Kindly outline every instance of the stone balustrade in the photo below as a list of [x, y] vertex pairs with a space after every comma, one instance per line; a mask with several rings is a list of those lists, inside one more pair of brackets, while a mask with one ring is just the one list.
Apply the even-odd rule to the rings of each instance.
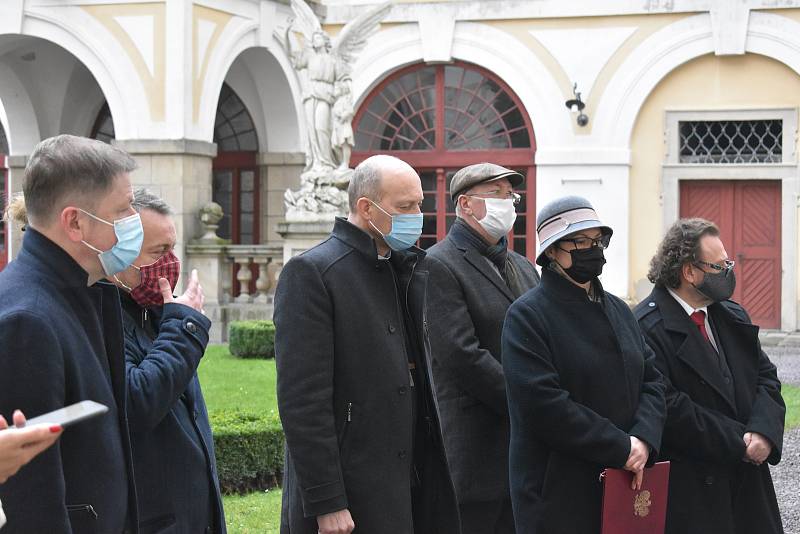
[[230, 321], [256, 319], [272, 319], [274, 293], [278, 277], [283, 264], [283, 245], [234, 245], [221, 240], [217, 242], [199, 240], [186, 246], [187, 270], [196, 269], [205, 295], [205, 311], [213, 323], [211, 335], [211, 342], [223, 342], [227, 340], [227, 327]]

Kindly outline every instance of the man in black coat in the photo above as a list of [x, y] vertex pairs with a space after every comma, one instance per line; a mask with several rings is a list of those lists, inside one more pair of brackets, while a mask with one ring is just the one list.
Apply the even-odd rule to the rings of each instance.
[[649, 278], [656, 286], [652, 293], [636, 307], [635, 312], [648, 343], [656, 353], [656, 363], [668, 383], [667, 398], [668, 415], [664, 433], [661, 458], [671, 461], [667, 532], [674, 534], [704, 534], [709, 532], [774, 534], [784, 532], [768, 465], [780, 462], [784, 427], [785, 408], [775, 367], [761, 349], [757, 330], [742, 307], [729, 299], [735, 287], [734, 264], [729, 261], [716, 225], [703, 219], [686, 219], [677, 221], [667, 233], [651, 263]]
[[9, 521], [2, 533], [119, 533], [136, 529], [136, 505], [125, 398], [125, 375], [122, 324], [118, 290], [114, 285], [99, 281], [127, 268], [139, 253], [142, 237], [141, 223], [131, 204], [133, 197], [129, 175], [136, 162], [122, 150], [98, 141], [65, 135], [44, 140], [35, 148], [26, 167], [23, 186], [29, 222], [20, 253], [0, 275], [0, 412], [7, 416], [18, 406], [29, 416], [36, 416], [86, 399], [108, 405], [108, 413], [68, 428], [56, 445], [47, 450], [0, 487], [0, 497]]
[[176, 235], [170, 207], [161, 199], [143, 189], [135, 191], [133, 207], [140, 213], [144, 230], [144, 239], [141, 252], [132, 267], [114, 277], [121, 291], [124, 327], [128, 409], [136, 482], [139, 498], [140, 534], [167, 532], [189, 534], [224, 534], [226, 530], [217, 473], [213, 438], [206, 407], [196, 371], [207, 346], [210, 320], [202, 313], [204, 298], [195, 270], [183, 295], [173, 298], [180, 270], [180, 261], [173, 253]]
[[514, 521], [509, 491], [508, 474], [509, 419], [501, 357], [501, 334], [506, 311], [513, 301], [538, 283], [539, 277], [535, 267], [524, 257], [508, 249], [507, 235], [512, 229], [516, 217], [515, 206], [521, 198], [512, 190], [523, 182], [523, 176], [516, 172], [491, 163], [480, 163], [463, 168], [454, 175], [450, 184], [450, 194], [456, 207], [457, 218], [445, 239], [428, 249], [430, 278], [428, 292], [429, 325], [436, 392], [441, 410], [442, 426], [449, 463], [458, 498], [463, 533], [514, 533]]
[[425, 297], [428, 274], [423, 251], [413, 246], [421, 234], [423, 194], [419, 177], [410, 166], [391, 156], [373, 156], [356, 167], [349, 188], [350, 214], [347, 220], [337, 219], [331, 236], [322, 243], [289, 261], [282, 271], [276, 292], [275, 307], [278, 406], [286, 438], [286, 452], [281, 533], [322, 534], [357, 532], [367, 534], [456, 534], [460, 532], [457, 506], [445, 456], [435, 397], [432, 393]]

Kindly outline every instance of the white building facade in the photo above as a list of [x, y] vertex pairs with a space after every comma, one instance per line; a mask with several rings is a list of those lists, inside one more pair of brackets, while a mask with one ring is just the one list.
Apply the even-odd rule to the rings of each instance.
[[[647, 265], [665, 229], [679, 216], [705, 216], [719, 223], [731, 258], [737, 261], [738, 297], [765, 328], [798, 329], [798, 206], [797, 111], [800, 106], [800, 0], [575, 0], [397, 1], [354, 67], [356, 162], [374, 153], [395, 153], [419, 169], [426, 193], [424, 246], [444, 236], [454, 216], [446, 194], [448, 175], [461, 166], [486, 159], [519, 169], [529, 178], [520, 192], [526, 198], [511, 240], [515, 249], [532, 258], [536, 253], [535, 216], [538, 206], [566, 193], [586, 196], [615, 231], [603, 280], [608, 290], [635, 302], [648, 294]], [[198, 266], [221, 319], [264, 315], [281, 264], [283, 191], [297, 188], [304, 163], [302, 96], [296, 74], [274, 34], [284, 30], [292, 14], [288, 3], [266, 0], [6, 0], [0, 7], [0, 164], [8, 192], [18, 191], [27, 156], [39, 140], [63, 132], [112, 141], [131, 152], [140, 164], [133, 181], [162, 195], [177, 211], [179, 255]], [[311, 4], [332, 35], [372, 3], [356, 0], [329, 0]], [[227, 212], [217, 232], [233, 244], [215, 246], [191, 243], [204, 232], [197, 212], [213, 199]], [[4, 228], [2, 262], [13, 257], [20, 242], [15, 227]], [[573, 98], [576, 85], [589, 123], [582, 127], [564, 102]]]

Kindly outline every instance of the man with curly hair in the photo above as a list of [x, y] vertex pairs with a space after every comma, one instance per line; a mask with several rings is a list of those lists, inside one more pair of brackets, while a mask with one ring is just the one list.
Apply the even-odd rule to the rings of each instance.
[[667, 418], [662, 441], [661, 460], [671, 460], [671, 467], [666, 532], [676, 534], [720, 532], [731, 533], [782, 533], [783, 529], [768, 464], [776, 465], [781, 459], [785, 409], [775, 367], [761, 349], [757, 328], [739, 303], [729, 300], [735, 288], [734, 262], [729, 260], [716, 224], [703, 219], [680, 219], [669, 229], [652, 260], [648, 277], [656, 286], [651, 294], [636, 307], [635, 313], [648, 343], [656, 354], [656, 363], [667, 382]]

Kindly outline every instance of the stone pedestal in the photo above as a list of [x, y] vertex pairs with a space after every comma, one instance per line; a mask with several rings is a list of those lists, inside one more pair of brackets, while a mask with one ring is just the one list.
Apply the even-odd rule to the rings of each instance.
[[318, 244], [328, 237], [333, 228], [334, 220], [329, 221], [309, 222], [281, 222], [277, 224], [277, 233], [283, 237], [283, 261], [284, 265], [293, 257]]

